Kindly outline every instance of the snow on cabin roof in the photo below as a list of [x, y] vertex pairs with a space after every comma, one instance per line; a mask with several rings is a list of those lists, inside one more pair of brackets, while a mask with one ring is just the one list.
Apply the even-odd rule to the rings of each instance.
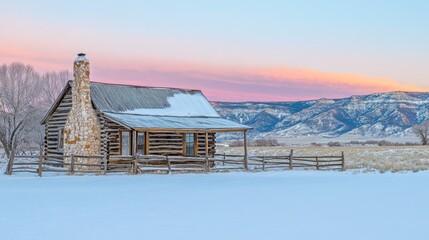
[[205, 129], [218, 130], [245, 130], [250, 129], [249, 127], [220, 117], [191, 117], [169, 116], [159, 116], [137, 115], [132, 114], [110, 113], [106, 112], [105, 116], [110, 119], [120, 123], [131, 128], [159, 129], [184, 129], [201, 130]]
[[176, 116], [199, 117], [221, 117], [201, 92], [197, 90], [192, 90], [169, 88], [154, 88], [134, 86], [97, 83], [91, 82], [91, 98], [97, 108], [103, 112], [109, 112], [133, 114], [157, 116]]

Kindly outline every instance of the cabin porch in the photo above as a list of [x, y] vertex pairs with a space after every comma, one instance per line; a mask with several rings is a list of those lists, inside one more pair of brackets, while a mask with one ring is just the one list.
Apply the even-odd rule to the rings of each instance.
[[243, 136], [244, 146], [243, 150], [245, 159], [247, 159], [247, 130], [239, 129], [220, 129], [148, 129], [137, 129], [119, 129], [118, 140], [119, 144], [119, 148], [116, 148], [114, 152], [109, 151], [109, 161], [118, 162], [127, 162], [134, 157], [146, 155], [178, 156], [191, 157], [200, 157], [213, 158], [216, 153], [216, 133], [225, 132], [244, 132]]

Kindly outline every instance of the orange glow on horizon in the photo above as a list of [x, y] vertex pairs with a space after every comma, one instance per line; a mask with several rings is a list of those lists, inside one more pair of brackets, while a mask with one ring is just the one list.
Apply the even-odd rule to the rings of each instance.
[[[147, 86], [174, 87], [194, 89], [201, 89], [209, 99], [221, 101], [280, 101], [303, 100], [323, 98], [336, 98], [380, 92], [401, 91], [429, 91], [414, 85], [403, 84], [387, 78], [377, 78], [345, 73], [331, 73], [315, 70], [287, 68], [262, 68], [211, 66], [185, 62], [150, 61], [124, 56], [110, 56], [105, 53], [94, 53], [88, 56], [91, 62], [93, 80], [99, 82], [124, 83]], [[74, 57], [67, 54], [60, 58], [57, 54], [53, 53], [1, 46], [0, 51], [0, 63], [9, 63], [13, 61], [17, 61], [32, 65], [39, 71], [71, 70]]]
[[406, 84], [402, 84], [390, 79], [384, 78], [380, 78], [368, 77], [355, 74], [339, 73], [327, 73], [313, 70], [297, 69], [290, 69], [287, 68], [283, 69], [267, 69], [258, 71], [260, 75], [271, 76], [278, 78], [287, 78], [298, 79], [304, 82], [314, 82], [334, 84], [344, 85], [352, 87], [359, 87], [372, 89], [374, 91], [426, 91], [429, 89], [423, 89], [419, 87], [411, 85]]

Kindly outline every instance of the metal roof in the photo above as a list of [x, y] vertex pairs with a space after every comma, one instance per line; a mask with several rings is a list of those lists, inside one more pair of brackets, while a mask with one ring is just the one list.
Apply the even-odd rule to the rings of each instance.
[[[94, 105], [98, 110], [104, 113], [106, 117], [123, 125], [132, 128], [163, 129], [191, 129], [231, 130], [235, 130], [239, 131], [243, 130], [252, 129], [250, 127], [222, 118], [202, 93], [200, 90], [192, 90], [172, 88], [159, 88], [136, 86], [113, 84], [91, 82], [90, 86], [91, 92], [91, 98]], [[41, 124], [45, 124], [57, 107], [68, 90], [71, 86], [70, 81], [60, 95], [43, 120]]]

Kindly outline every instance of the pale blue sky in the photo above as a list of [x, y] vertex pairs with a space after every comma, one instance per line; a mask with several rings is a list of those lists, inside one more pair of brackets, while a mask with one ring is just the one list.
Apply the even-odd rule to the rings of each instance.
[[[315, 70], [320, 72], [354, 74], [375, 78], [386, 78], [401, 84], [409, 84], [422, 88], [429, 88], [428, 74], [429, 48], [429, 1], [400, 1], [396, 0], [362, 1], [186, 1], [45, 1], [2, 1], [0, 11], [0, 25], [4, 32], [0, 36], [0, 55], [13, 55], [5, 49], [17, 49], [31, 54], [33, 60], [45, 61], [44, 66], [50, 61], [67, 64], [65, 59], [79, 49], [111, 63], [117, 59], [134, 62], [177, 63], [234, 68], [287, 68]], [[19, 59], [22, 52], [2, 59]], [[42, 52], [51, 57], [39, 56]]]

